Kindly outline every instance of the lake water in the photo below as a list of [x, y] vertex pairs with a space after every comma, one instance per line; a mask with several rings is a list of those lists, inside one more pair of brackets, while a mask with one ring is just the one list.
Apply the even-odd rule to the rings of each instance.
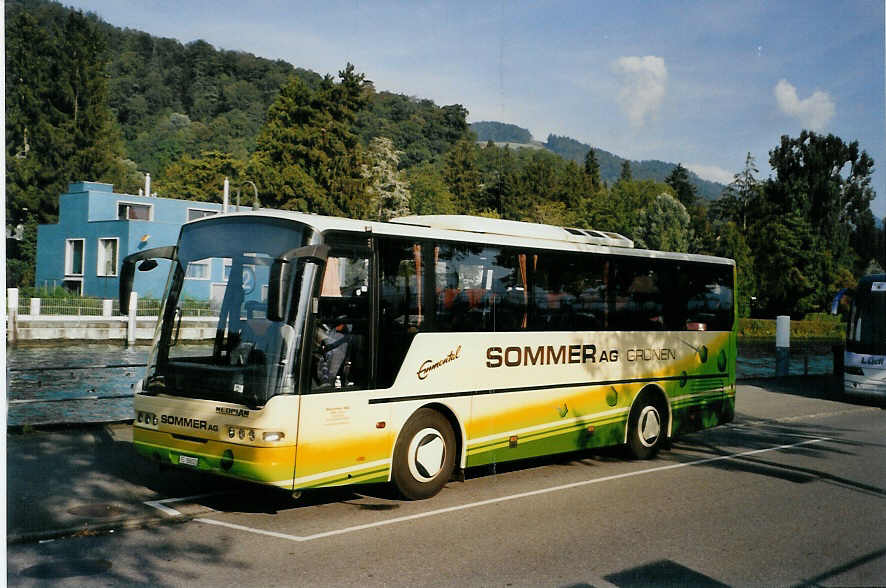
[[[119, 344], [67, 344], [7, 347], [7, 380], [8, 422], [9, 426], [73, 423], [101, 422], [131, 419], [133, 410], [131, 392], [135, 383], [143, 374], [149, 351], [149, 346], [123, 346]], [[770, 377], [775, 375], [775, 350], [772, 344], [740, 344], [737, 371], [738, 378]], [[804, 374], [804, 357], [809, 374], [830, 374], [833, 369], [833, 358], [830, 345], [807, 345], [791, 351], [790, 374]], [[199, 351], [202, 346], [194, 345], [194, 352]]]

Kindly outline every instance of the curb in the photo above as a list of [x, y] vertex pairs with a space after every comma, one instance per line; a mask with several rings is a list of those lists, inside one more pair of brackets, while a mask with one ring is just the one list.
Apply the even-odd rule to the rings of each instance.
[[8, 545], [46, 541], [84, 536], [89, 536], [109, 533], [118, 530], [127, 530], [178, 524], [189, 522], [201, 514], [195, 515], [183, 515], [171, 517], [148, 516], [107, 521], [94, 525], [77, 526], [64, 528], [7, 535], [6, 539]]

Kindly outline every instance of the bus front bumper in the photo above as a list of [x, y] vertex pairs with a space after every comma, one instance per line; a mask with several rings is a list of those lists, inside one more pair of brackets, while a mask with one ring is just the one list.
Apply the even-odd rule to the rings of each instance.
[[180, 467], [285, 488], [292, 488], [295, 455], [295, 444], [271, 447], [261, 447], [211, 440], [185, 439], [167, 432], [153, 430], [133, 426], [133, 444], [140, 455], [164, 465]]

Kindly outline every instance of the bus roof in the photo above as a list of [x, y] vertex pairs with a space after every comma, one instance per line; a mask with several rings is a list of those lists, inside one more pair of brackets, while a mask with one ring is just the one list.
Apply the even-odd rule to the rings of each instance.
[[[367, 232], [383, 235], [510, 246], [521, 246], [531, 248], [657, 258], [734, 265], [734, 261], [726, 258], [705, 255], [636, 249], [630, 239], [614, 232], [561, 227], [549, 225], [462, 215], [418, 215], [395, 218], [388, 222], [361, 220], [274, 209], [262, 209], [258, 211], [230, 212], [225, 216], [238, 217], [260, 216], [287, 219], [308, 225], [322, 233], [330, 231]], [[187, 224], [203, 222], [219, 216], [215, 215], [191, 221]]]

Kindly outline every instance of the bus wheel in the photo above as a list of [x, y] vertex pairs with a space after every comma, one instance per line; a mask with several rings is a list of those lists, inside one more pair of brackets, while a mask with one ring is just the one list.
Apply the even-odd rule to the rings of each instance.
[[637, 459], [650, 459], [655, 456], [665, 441], [666, 431], [666, 422], [660, 407], [648, 395], [639, 400], [632, 411], [629, 423], [628, 444], [631, 454]]
[[392, 476], [395, 486], [404, 497], [411, 500], [424, 499], [436, 495], [449, 480], [453, 472], [455, 460], [455, 436], [449, 421], [437, 411], [422, 407], [411, 417], [403, 428], [395, 445], [392, 472]]

